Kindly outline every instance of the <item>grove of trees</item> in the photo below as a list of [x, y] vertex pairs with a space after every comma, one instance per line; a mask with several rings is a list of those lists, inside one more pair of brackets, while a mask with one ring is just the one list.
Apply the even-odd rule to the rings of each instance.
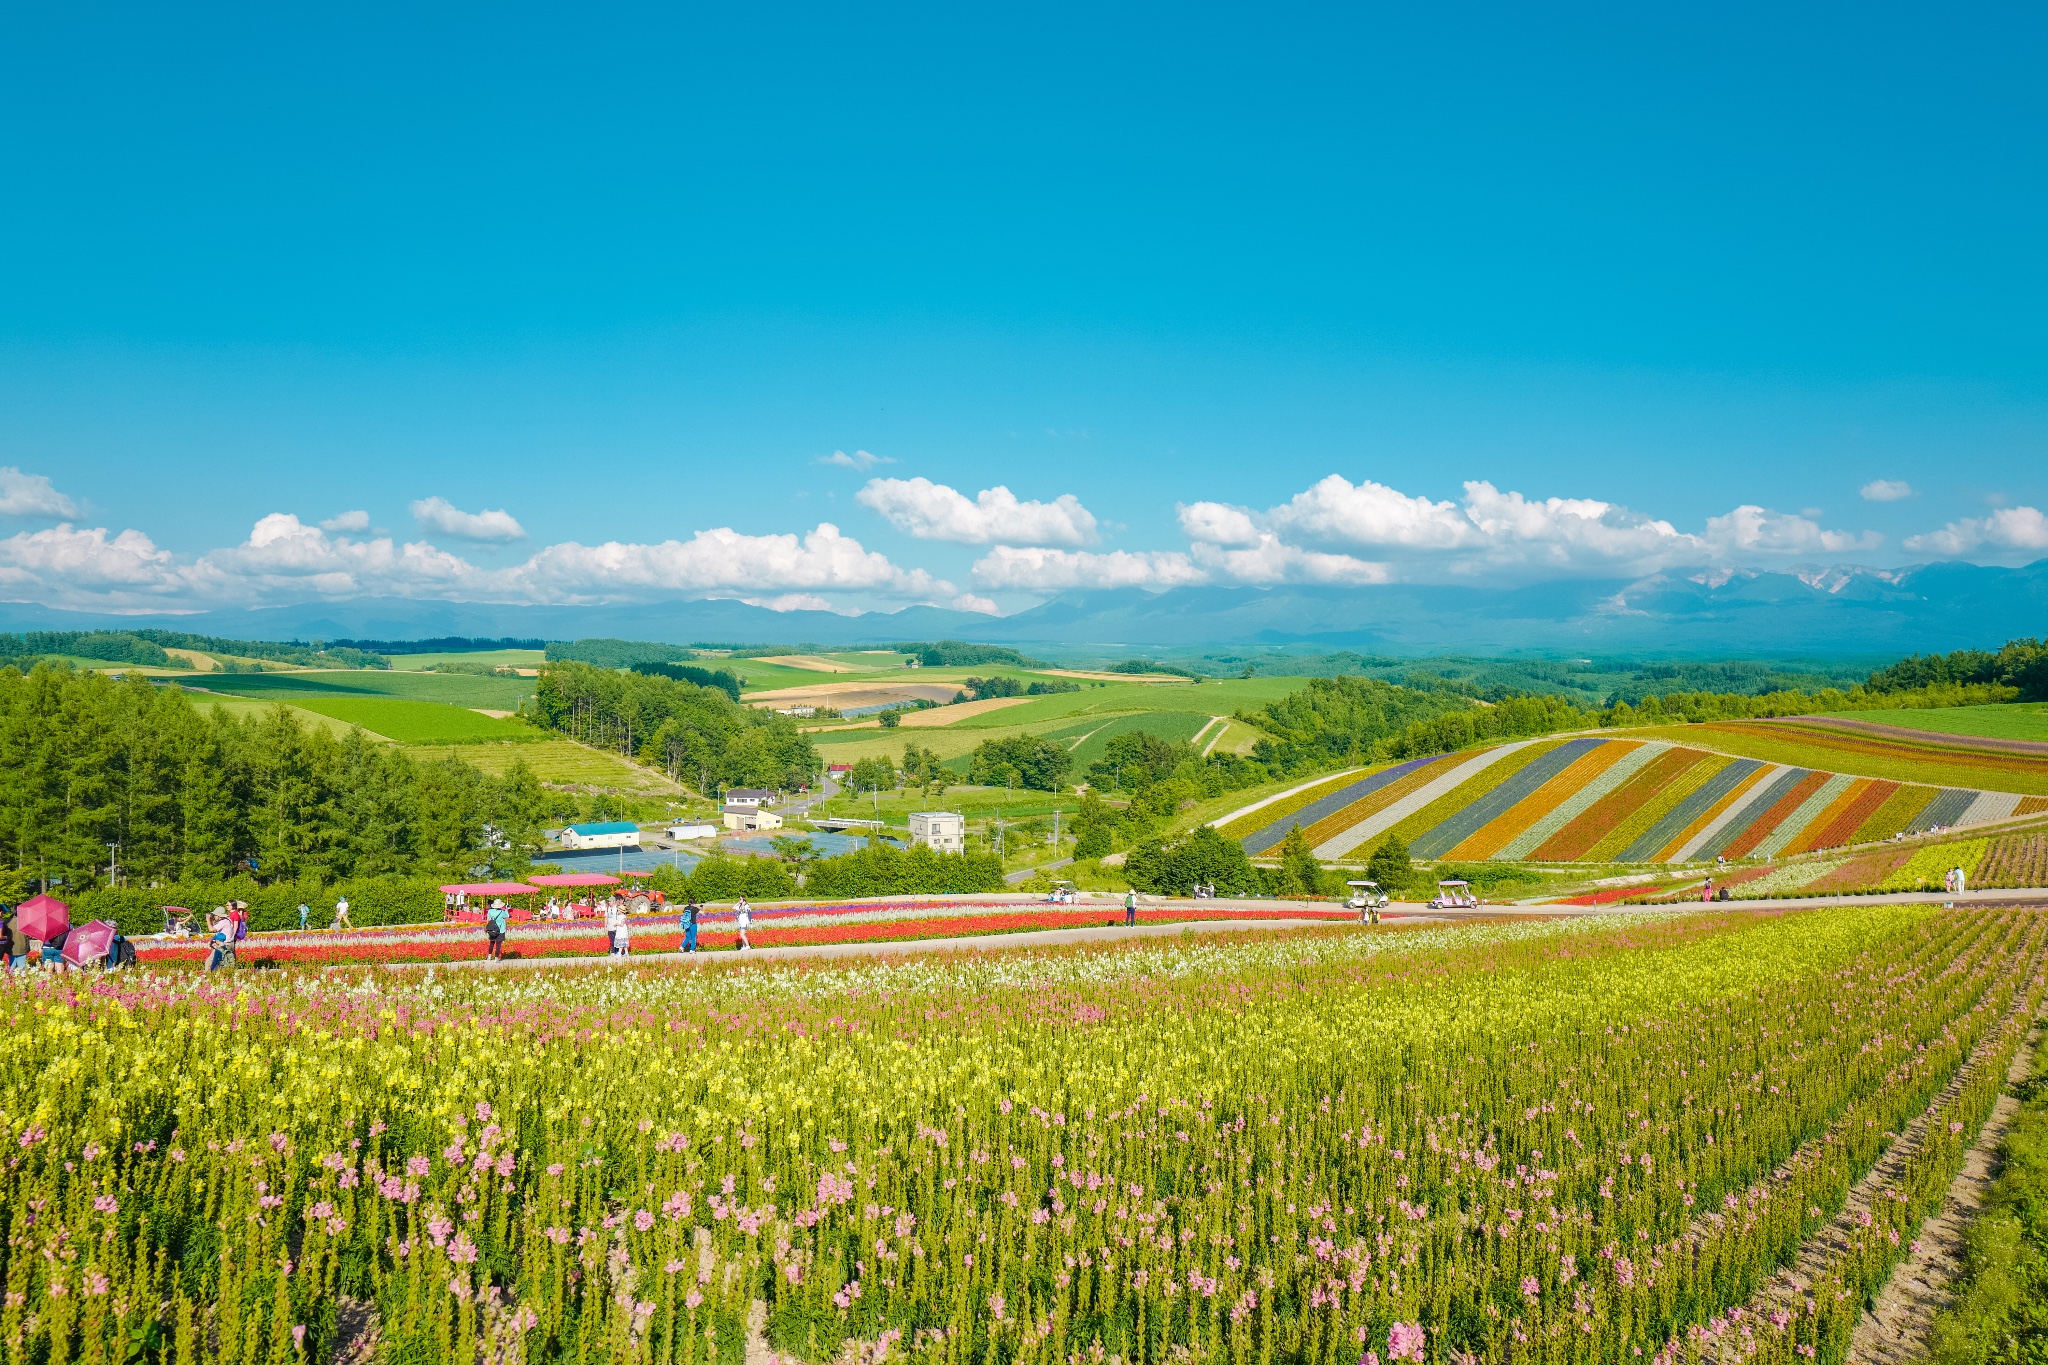
[[740, 704], [719, 688], [635, 672], [620, 672], [575, 661], [559, 661], [544, 667], [526, 713], [533, 722], [586, 744], [634, 759], [704, 793], [740, 785], [784, 789], [806, 785], [821, 767], [816, 750], [792, 718]]

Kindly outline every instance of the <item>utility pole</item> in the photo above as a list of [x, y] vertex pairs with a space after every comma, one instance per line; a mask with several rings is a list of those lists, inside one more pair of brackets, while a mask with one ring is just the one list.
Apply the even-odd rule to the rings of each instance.
[[1060, 844], [1060, 824], [1061, 810], [1056, 805], [1055, 812], [1055, 825], [1052, 837], [1052, 848], [1056, 858], [1058, 855]]
[[108, 843], [110, 851], [110, 864], [109, 883], [111, 887], [116, 885], [118, 871], [117, 860], [118, 842]]

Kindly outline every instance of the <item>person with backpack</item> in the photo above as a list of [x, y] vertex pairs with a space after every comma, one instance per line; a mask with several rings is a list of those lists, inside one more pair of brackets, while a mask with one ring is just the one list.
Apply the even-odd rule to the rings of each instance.
[[509, 913], [502, 899], [494, 899], [486, 912], [484, 926], [487, 942], [486, 960], [502, 960], [504, 940], [508, 932]]
[[1136, 925], [1137, 901], [1137, 895], [1134, 888], [1127, 889], [1125, 901], [1125, 926], [1132, 926]]
[[683, 910], [683, 951], [694, 954], [697, 950], [697, 942], [700, 908], [694, 897], [690, 896]]

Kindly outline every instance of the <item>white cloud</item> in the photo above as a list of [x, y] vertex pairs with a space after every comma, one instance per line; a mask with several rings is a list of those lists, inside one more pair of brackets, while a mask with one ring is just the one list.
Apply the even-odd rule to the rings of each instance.
[[49, 478], [39, 474], [28, 474], [13, 466], [0, 466], [0, 516], [23, 518], [74, 518], [80, 515], [80, 508], [74, 500], [55, 489]]
[[1754, 504], [1745, 504], [1722, 516], [1708, 519], [1705, 539], [1723, 553], [1742, 555], [1805, 555], [1873, 550], [1882, 544], [1883, 536], [1871, 531], [1855, 534], [1826, 530], [1808, 516], [1773, 512]]
[[[1266, 515], [1265, 521], [1293, 539], [1366, 546], [1444, 551], [1474, 545], [1482, 538], [1472, 520], [1453, 503], [1407, 496], [1392, 488], [1369, 480], [1354, 485], [1335, 473]], [[1491, 485], [1478, 485], [1491, 493]]]
[[0, 596], [62, 607], [83, 607], [103, 604], [112, 608], [157, 602], [183, 591], [187, 581], [169, 551], [159, 550], [143, 532], [128, 529], [111, 538], [104, 528], [79, 530], [67, 523], [43, 530], [21, 533], [0, 541]]
[[1246, 508], [1205, 501], [1180, 506], [1177, 510], [1179, 523], [1184, 533], [1193, 541], [1222, 546], [1258, 545], [1262, 535], [1251, 513]]
[[1383, 562], [1365, 561], [1349, 555], [1306, 550], [1285, 543], [1269, 533], [1261, 535], [1253, 547], [1229, 548], [1198, 542], [1191, 549], [1192, 559], [1214, 580], [1264, 586], [1286, 582], [1365, 585], [1391, 581], [1390, 566]]
[[370, 530], [370, 518], [367, 511], [362, 510], [344, 511], [334, 517], [321, 521], [318, 526], [326, 532], [359, 534]]
[[1135, 552], [1119, 550], [1105, 553], [1069, 551], [1049, 548], [997, 546], [972, 567], [974, 581], [985, 588], [1031, 591], [1057, 591], [1076, 588], [1112, 588], [1135, 587], [1157, 590], [1206, 582], [1208, 575], [1185, 553], [1170, 551]]
[[1888, 502], [1902, 500], [1913, 496], [1913, 490], [1907, 481], [1878, 479], [1866, 484], [1860, 489], [1860, 495], [1864, 500], [1876, 502]]
[[2048, 517], [2031, 505], [1994, 510], [1984, 518], [1966, 518], [1950, 522], [1940, 530], [1907, 538], [1903, 546], [1910, 552], [1960, 557], [1985, 550], [1997, 556], [2048, 550]]
[[790, 593], [768, 598], [749, 598], [739, 599], [748, 604], [777, 612], [804, 611], [834, 611], [833, 605], [823, 597], [808, 593]]
[[1000, 610], [996, 603], [989, 598], [968, 593], [961, 593], [951, 600], [949, 604], [953, 609], [989, 615], [1000, 615]]
[[917, 538], [977, 544], [1080, 546], [1097, 542], [1097, 521], [1073, 494], [1063, 494], [1052, 502], [1021, 501], [1002, 485], [983, 490], [971, 501], [954, 488], [919, 477], [911, 479], [873, 479], [858, 492], [857, 500], [881, 515], [895, 528]]
[[504, 542], [526, 538], [526, 532], [519, 522], [504, 510], [488, 510], [477, 513], [463, 512], [442, 497], [435, 496], [410, 503], [411, 514], [421, 526], [456, 538], [477, 542]]
[[866, 472], [879, 464], [894, 464], [898, 461], [891, 457], [878, 456], [864, 450], [858, 450], [851, 455], [836, 449], [831, 455], [820, 457], [813, 462], [819, 465], [837, 467]]
[[689, 541], [670, 540], [656, 545], [611, 542], [592, 547], [572, 542], [546, 547], [522, 564], [491, 574], [491, 581], [504, 596], [495, 600], [561, 602], [599, 601], [656, 595], [725, 592], [858, 591], [919, 598], [953, 594], [954, 589], [921, 569], [902, 569], [879, 552], [869, 551], [828, 522], [805, 534], [742, 535], [729, 527], [697, 532]]

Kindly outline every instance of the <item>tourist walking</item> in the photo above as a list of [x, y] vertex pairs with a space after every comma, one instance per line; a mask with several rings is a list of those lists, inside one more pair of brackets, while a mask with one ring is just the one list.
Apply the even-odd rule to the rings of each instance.
[[608, 953], [616, 956], [619, 952], [619, 941], [624, 931], [624, 918], [616, 898], [606, 897], [603, 903], [604, 919], [609, 946]]
[[495, 961], [502, 960], [504, 940], [507, 934], [509, 913], [502, 899], [494, 899], [485, 915], [484, 927], [487, 940], [487, 960]]
[[310, 906], [301, 902], [297, 908], [299, 931], [307, 931], [310, 915]]
[[233, 926], [228, 907], [218, 906], [207, 917], [210, 947], [205, 966], [207, 972], [217, 971], [224, 959], [232, 955], [231, 937]]
[[683, 950], [687, 953], [697, 952], [697, 942], [700, 908], [692, 895], [683, 909]]
[[736, 906], [736, 920], [738, 931], [738, 949], [742, 951], [749, 950], [750, 946], [748, 934], [751, 923], [751, 907], [743, 894], [738, 900]]
[[350, 904], [345, 898], [339, 898], [336, 903], [333, 922], [331, 927], [333, 930], [352, 929], [353, 925], [350, 916]]
[[1137, 896], [1134, 888], [1127, 890], [1125, 901], [1125, 926], [1132, 926], [1136, 925], [1137, 901]]

